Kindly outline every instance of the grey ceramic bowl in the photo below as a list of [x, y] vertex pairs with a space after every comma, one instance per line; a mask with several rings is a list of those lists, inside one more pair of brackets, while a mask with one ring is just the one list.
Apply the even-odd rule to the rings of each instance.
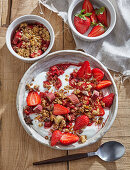
[[99, 36], [95, 37], [89, 37], [87, 36], [90, 31], [90, 29], [84, 34], [79, 33], [76, 29], [73, 22], [74, 20], [74, 15], [80, 12], [82, 8], [83, 0], [73, 0], [69, 8], [68, 13], [68, 22], [70, 27], [75, 35], [79, 38], [85, 41], [95, 41], [103, 38], [107, 36], [113, 29], [115, 25], [116, 21], [116, 13], [114, 8], [112, 4], [109, 0], [90, 0], [94, 7], [97, 8], [102, 7], [102, 6], [106, 7], [107, 11], [108, 27], [105, 33]]
[[49, 54], [44, 58], [40, 60], [35, 63], [27, 70], [22, 79], [19, 85], [18, 91], [17, 94], [17, 98], [16, 102], [18, 114], [20, 120], [24, 128], [30, 136], [34, 137], [33, 138], [41, 143], [46, 145], [50, 147], [48, 140], [47, 140], [35, 130], [31, 127], [30, 127], [25, 123], [23, 113], [23, 109], [25, 93], [25, 86], [26, 84], [31, 82], [33, 77], [34, 78], [40, 73], [44, 71], [48, 71], [49, 67], [56, 64], [61, 63], [69, 62], [74, 63], [78, 63], [87, 60], [89, 61], [91, 66], [93, 67], [97, 67], [103, 70], [105, 74], [105, 78], [112, 81], [112, 85], [109, 87], [109, 91], [115, 93], [115, 96], [113, 104], [111, 107], [110, 112], [104, 127], [95, 134], [92, 138], [88, 139], [85, 143], [81, 144], [76, 143], [72, 145], [68, 146], [64, 146], [60, 145], [52, 148], [63, 150], [70, 150], [80, 148], [86, 146], [87, 146], [96, 142], [101, 138], [102, 138], [112, 125], [116, 117], [118, 105], [118, 95], [116, 86], [114, 81], [111, 75], [105, 66], [99, 61], [92, 56], [83, 52], [72, 50], [63, 50], [61, 51], [54, 52], [50, 54]]

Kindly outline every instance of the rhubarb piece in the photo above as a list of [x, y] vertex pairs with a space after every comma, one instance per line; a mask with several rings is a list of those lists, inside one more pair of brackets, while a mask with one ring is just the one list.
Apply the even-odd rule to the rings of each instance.
[[50, 92], [46, 94], [47, 99], [48, 97], [49, 102], [53, 102], [51, 101], [55, 100], [55, 96], [54, 93]]
[[36, 106], [33, 110], [35, 113], [40, 113], [42, 110], [42, 104], [41, 106], [40, 104]]
[[75, 94], [72, 94], [68, 96], [69, 100], [75, 105], [79, 103], [79, 99], [78, 98]]
[[96, 90], [94, 90], [92, 95], [92, 99], [95, 101], [99, 96], [99, 92]]

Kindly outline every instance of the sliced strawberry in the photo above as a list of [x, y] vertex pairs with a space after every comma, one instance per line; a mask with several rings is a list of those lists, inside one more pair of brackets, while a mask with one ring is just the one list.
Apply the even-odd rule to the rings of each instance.
[[98, 68], [94, 68], [93, 70], [92, 68], [92, 73], [93, 77], [98, 81], [101, 81], [102, 80], [104, 76], [104, 72]]
[[82, 7], [82, 9], [86, 10], [83, 12], [85, 13], [89, 13], [93, 11], [93, 6], [89, 0], [84, 0]]
[[95, 88], [98, 90], [105, 88], [111, 85], [113, 83], [109, 80], [102, 80], [104, 81], [100, 81]]
[[113, 100], [115, 95], [116, 94], [112, 93], [106, 96], [102, 99], [103, 103], [105, 103], [105, 107], [106, 107], [110, 108], [113, 102]]
[[88, 79], [92, 76], [91, 71], [90, 63], [87, 61], [85, 61], [82, 65], [80, 69], [78, 70], [77, 75], [78, 78], [83, 78]]
[[69, 113], [69, 109], [59, 104], [54, 104], [54, 108], [53, 113], [55, 115], [64, 115]]
[[91, 24], [90, 18], [87, 17], [87, 16], [83, 18], [78, 16], [75, 16], [74, 19], [74, 24], [76, 28], [76, 29], [79, 33], [84, 34], [86, 31], [87, 33], [87, 31], [89, 28]]
[[78, 98], [75, 94], [72, 94], [68, 96], [69, 99], [74, 105], [79, 103], [79, 99]]
[[74, 132], [75, 131], [83, 128], [88, 125], [89, 121], [89, 119], [86, 115], [82, 115], [78, 117], [77, 116], [75, 123], [73, 130], [74, 128]]
[[20, 49], [23, 44], [23, 41], [20, 41], [17, 45], [18, 49], [19, 47]]
[[93, 9], [92, 14], [90, 17], [92, 23], [91, 23], [93, 26], [97, 24], [98, 22], [98, 21], [95, 11]]
[[103, 34], [105, 31], [105, 29], [103, 25], [101, 24], [97, 24], [99, 25], [94, 26], [88, 35], [88, 37], [96, 37]]
[[12, 41], [13, 44], [17, 44], [19, 40], [20, 42], [22, 35], [23, 34], [19, 31], [17, 31], [14, 36], [13, 40]]
[[107, 27], [108, 26], [107, 21], [107, 12], [105, 7], [101, 7], [100, 9], [95, 10], [96, 12], [97, 17], [100, 22]]
[[65, 145], [69, 145], [73, 143], [76, 143], [79, 139], [79, 137], [78, 136], [71, 133], [64, 133], [60, 139], [61, 144]]
[[58, 130], [55, 130], [52, 135], [51, 140], [51, 146], [53, 146], [60, 142], [60, 140], [62, 136], [62, 132]]
[[31, 91], [30, 93], [29, 91], [26, 101], [27, 101], [27, 105], [30, 106], [35, 106], [41, 103], [41, 99], [39, 95], [36, 91]]
[[32, 58], [42, 55], [43, 51], [42, 53], [42, 50], [38, 50], [38, 51], [31, 54], [30, 57]]
[[95, 116], [103, 116], [105, 113], [105, 112], [102, 106], [101, 105], [100, 101], [96, 107], [96, 109], [93, 109], [97, 111], [97, 115], [95, 113]]

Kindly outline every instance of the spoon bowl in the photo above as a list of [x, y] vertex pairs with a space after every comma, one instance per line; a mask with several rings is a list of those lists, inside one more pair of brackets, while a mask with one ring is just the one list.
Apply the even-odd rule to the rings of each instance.
[[125, 151], [125, 150], [124, 146], [120, 143], [115, 141], [111, 141], [107, 142], [101, 145], [98, 150], [97, 149], [96, 155], [100, 157], [102, 160], [107, 161], [109, 162], [114, 161], [120, 158], [124, 155]]

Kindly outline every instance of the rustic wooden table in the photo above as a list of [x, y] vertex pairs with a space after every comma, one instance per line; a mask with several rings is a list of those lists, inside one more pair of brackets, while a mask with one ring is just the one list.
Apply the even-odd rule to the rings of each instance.
[[[92, 145], [78, 150], [70, 151], [61, 151], [52, 149], [45, 146], [39, 143], [33, 139], [26, 133], [21, 124], [18, 118], [16, 107], [16, 95], [18, 86], [21, 79], [26, 70], [29, 68], [31, 64], [25, 63], [17, 59], [11, 55], [6, 46], [5, 41], [5, 36], [7, 28], [10, 22], [19, 16], [27, 14], [33, 14], [40, 15], [40, 9], [37, 0], [0, 0], [0, 136], [0, 170], [32, 170], [36, 169], [57, 170], [88, 170], [86, 169], [95, 170], [100, 170], [104, 169], [111, 170], [130, 170], [130, 104], [130, 83], [127, 79], [122, 86], [120, 83], [120, 79], [116, 80], [117, 85], [119, 94], [119, 104], [118, 113], [113, 125], [103, 138], [103, 139]], [[124, 144], [126, 148], [126, 152], [123, 158], [115, 162], [111, 163], [102, 162], [98, 157], [88, 158], [72, 162], [41, 166], [37, 167], [33, 167], [32, 162], [54, 157], [59, 156], [76, 153], [94, 151], [98, 148], [100, 144], [111, 140], [115, 140], [120, 142]], [[56, 36], [55, 43], [52, 51], [67, 49], [74, 49], [75, 47], [74, 41], [70, 30], [60, 17], [46, 9], [43, 6], [42, 9], [45, 14], [40, 16], [47, 18], [52, 25], [54, 29]], [[114, 75], [113, 71], [111, 75]]]

